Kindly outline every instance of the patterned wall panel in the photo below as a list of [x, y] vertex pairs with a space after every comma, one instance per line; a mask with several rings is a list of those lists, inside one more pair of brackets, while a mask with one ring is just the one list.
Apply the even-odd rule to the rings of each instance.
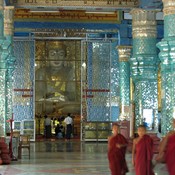
[[91, 49], [88, 49], [89, 53], [88, 52], [88, 56], [87, 71], [88, 69], [87, 75], [87, 79], [88, 87], [87, 91], [88, 95], [92, 95], [94, 97], [87, 99], [88, 109], [88, 116], [87, 120], [92, 121], [109, 121], [110, 119], [110, 68], [110, 43], [93, 42], [88, 44], [91, 46]]
[[110, 86], [111, 90], [111, 96], [114, 101], [115, 102], [119, 103], [119, 99], [118, 99], [120, 95], [119, 86], [119, 68], [118, 53], [117, 54], [116, 49], [115, 47], [119, 44], [116, 42], [112, 42], [111, 45], [111, 86], [110, 84], [111, 88]]
[[13, 83], [14, 91], [14, 104], [13, 108], [14, 114], [14, 119], [17, 121], [21, 121], [27, 119], [34, 119], [34, 98], [33, 94], [34, 90], [34, 41], [14, 41], [14, 52], [16, 59], [15, 69], [14, 74], [14, 85]]
[[93, 42], [88, 42], [86, 43], [87, 51], [87, 77], [86, 82], [82, 83], [84, 84], [83, 89], [83, 100], [85, 105], [83, 107], [83, 112], [84, 110], [85, 112], [84, 107], [87, 109], [85, 115], [87, 115], [87, 120], [90, 121], [112, 121], [113, 119], [115, 122], [118, 116], [119, 109], [118, 111], [119, 99], [119, 86], [118, 82], [119, 82], [118, 78], [119, 74], [118, 65], [118, 61], [116, 52], [111, 52], [111, 48], [115, 48], [117, 43], [115, 42], [111, 44], [111, 42], [107, 42], [91, 41]]
[[118, 120], [120, 109], [119, 110], [120, 106], [119, 104], [120, 102], [120, 93], [119, 74], [119, 67], [118, 54], [116, 50], [116, 45], [117, 47], [118, 43], [116, 40], [115, 42], [111, 42], [111, 63], [110, 68], [111, 72], [110, 77], [110, 88], [111, 98], [110, 96], [111, 104], [111, 118], [110, 116], [111, 121], [115, 121]]

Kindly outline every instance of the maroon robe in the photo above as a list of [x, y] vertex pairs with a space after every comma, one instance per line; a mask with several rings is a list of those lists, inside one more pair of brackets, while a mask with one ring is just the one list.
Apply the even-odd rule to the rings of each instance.
[[152, 169], [152, 165], [153, 151], [153, 141], [151, 137], [147, 135], [144, 135], [143, 138], [141, 138], [138, 142], [135, 147], [136, 152], [135, 159], [135, 167], [136, 175], [154, 175], [154, 173]]
[[127, 145], [128, 143], [124, 136], [120, 134], [115, 135], [117, 136], [112, 136], [109, 141], [108, 150], [108, 154], [109, 166], [111, 171], [111, 175], [125, 175], [126, 172], [128, 172], [128, 170], [125, 158], [126, 149], [126, 145], [125, 147], [117, 148], [116, 144]]
[[175, 175], [175, 134], [174, 134], [170, 136], [169, 135], [166, 149], [165, 158], [166, 162], [168, 171], [169, 173], [169, 175]]

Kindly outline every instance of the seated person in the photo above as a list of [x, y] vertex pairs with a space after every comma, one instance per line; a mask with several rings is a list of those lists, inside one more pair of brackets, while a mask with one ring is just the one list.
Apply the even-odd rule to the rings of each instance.
[[66, 137], [65, 136], [65, 131], [63, 125], [61, 125], [60, 128], [60, 130], [62, 134], [62, 138]]
[[63, 137], [60, 125], [58, 123], [55, 129], [55, 136], [58, 138], [63, 138]]

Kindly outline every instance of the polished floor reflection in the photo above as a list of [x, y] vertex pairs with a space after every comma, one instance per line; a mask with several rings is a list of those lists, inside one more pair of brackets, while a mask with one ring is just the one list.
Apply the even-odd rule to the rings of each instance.
[[[31, 143], [31, 160], [28, 159], [28, 151], [24, 149], [22, 159], [17, 161], [12, 161], [11, 165], [0, 165], [0, 175], [57, 175], [73, 175], [77, 174], [82, 175], [111, 175], [108, 167], [107, 152], [107, 143], [94, 143], [75, 141], [67, 142], [59, 140], [48, 140], [46, 141]], [[168, 175], [166, 168], [164, 164], [159, 164], [154, 169], [156, 175]], [[127, 156], [127, 161], [130, 171], [127, 175], [134, 175], [134, 169], [131, 163], [131, 154], [127, 152], [126, 158]]]

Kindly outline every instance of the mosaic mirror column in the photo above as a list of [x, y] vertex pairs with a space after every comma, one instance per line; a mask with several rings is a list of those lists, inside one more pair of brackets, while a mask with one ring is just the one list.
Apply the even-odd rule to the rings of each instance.
[[156, 30], [156, 11], [137, 9], [131, 11], [132, 16], [132, 20], [133, 48], [133, 54], [130, 60], [131, 72], [131, 76], [133, 80], [134, 88], [134, 94], [135, 118], [135, 129], [139, 125], [144, 123], [147, 124], [149, 130], [155, 130], [157, 133], [158, 127], [158, 123], [157, 119], [158, 111], [157, 88], [157, 78], [158, 62], [156, 44], [157, 33]]
[[2, 0], [0, 0], [0, 136], [4, 136], [6, 132], [6, 113], [7, 109], [6, 104], [6, 86], [7, 66], [7, 59], [9, 55], [9, 51], [10, 43], [4, 36], [4, 5], [3, 7], [4, 1]]
[[162, 39], [162, 41], [157, 44], [157, 46], [160, 50], [159, 59], [160, 57], [161, 63], [160, 62], [161, 70], [161, 107], [162, 105], [161, 112], [162, 117], [161, 120], [161, 130], [163, 135], [165, 135], [168, 131], [172, 129], [172, 120], [173, 116], [175, 119], [175, 67], [175, 39], [174, 41], [175, 33], [175, 1], [171, 0], [163, 0], [164, 8], [163, 10], [164, 14], [164, 39]]
[[[13, 91], [13, 84], [12, 86], [13, 78], [13, 74], [15, 58], [13, 53], [13, 49], [12, 45], [13, 41], [14, 23], [13, 16], [14, 18], [14, 7], [10, 6], [6, 6], [4, 9], [4, 35], [9, 43], [11, 43], [11, 45], [9, 47], [9, 54], [7, 58], [7, 66], [6, 83], [6, 119], [10, 119], [12, 118], [13, 102], [13, 97], [12, 99]], [[6, 123], [6, 132], [10, 132], [10, 127], [9, 123]]]
[[119, 59], [120, 79], [120, 113], [120, 118], [118, 119], [122, 120], [127, 119], [125, 118], [129, 117], [129, 113], [130, 97], [130, 66], [129, 59], [131, 55], [131, 51], [132, 47], [130, 46], [119, 46], [117, 47], [118, 51]]

